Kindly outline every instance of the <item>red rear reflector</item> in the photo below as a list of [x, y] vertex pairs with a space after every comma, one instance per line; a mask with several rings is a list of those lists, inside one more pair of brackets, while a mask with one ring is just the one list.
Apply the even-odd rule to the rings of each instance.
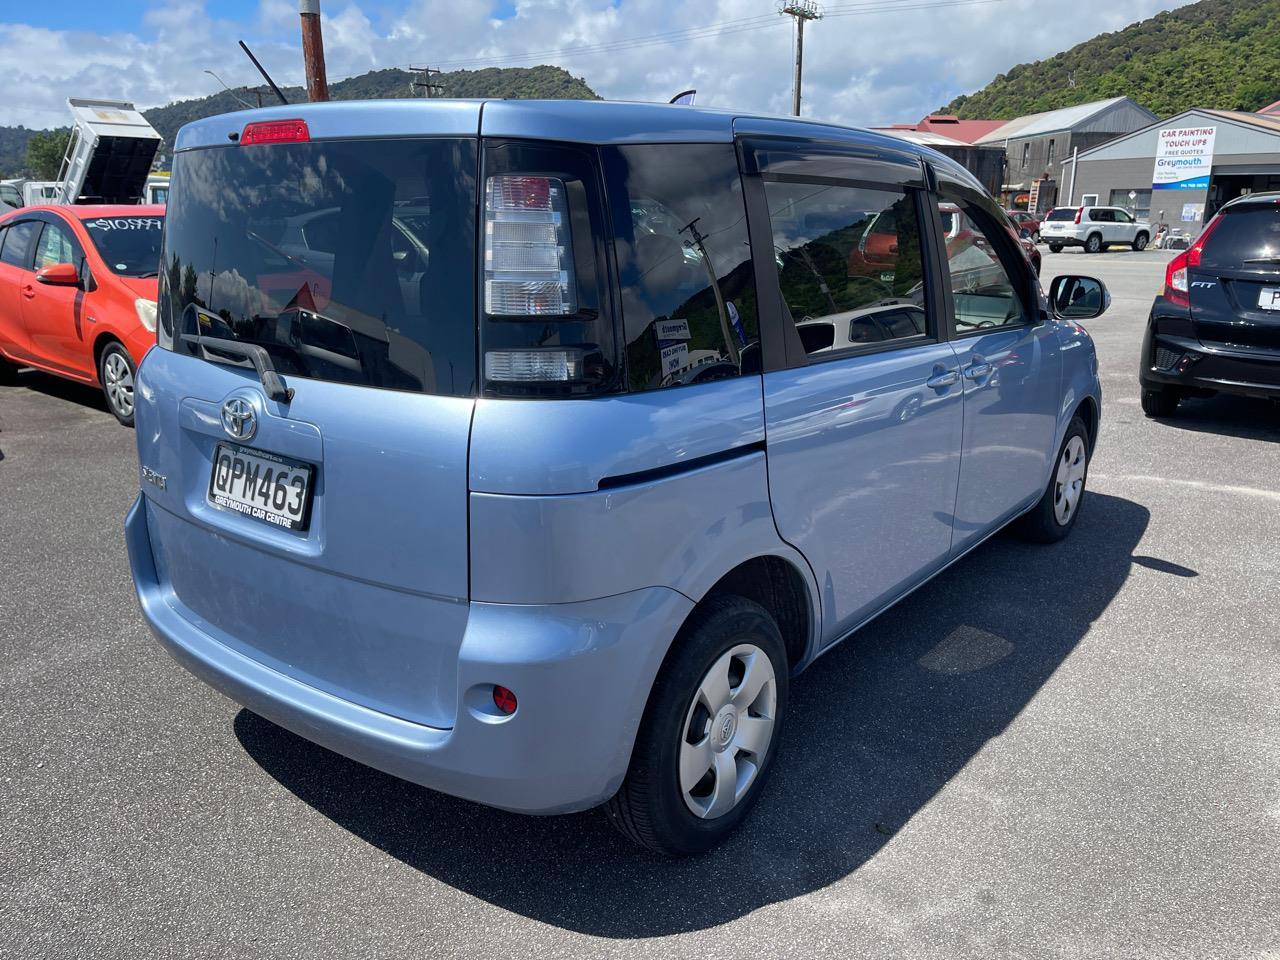
[[493, 689], [493, 700], [495, 705], [500, 712], [506, 715], [510, 715], [514, 713], [517, 707], [517, 700], [515, 694], [509, 689], [500, 685], [495, 685]]
[[309, 130], [306, 121], [301, 119], [251, 122], [245, 126], [239, 141], [240, 145], [249, 145], [288, 142], [306, 142], [310, 140]]

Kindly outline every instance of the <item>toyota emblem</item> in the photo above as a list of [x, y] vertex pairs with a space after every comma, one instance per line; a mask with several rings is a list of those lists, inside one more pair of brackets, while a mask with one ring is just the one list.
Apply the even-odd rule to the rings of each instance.
[[248, 401], [242, 398], [236, 397], [228, 400], [222, 405], [221, 420], [225, 431], [232, 438], [239, 441], [247, 441], [252, 438], [256, 430], [256, 417], [252, 407]]

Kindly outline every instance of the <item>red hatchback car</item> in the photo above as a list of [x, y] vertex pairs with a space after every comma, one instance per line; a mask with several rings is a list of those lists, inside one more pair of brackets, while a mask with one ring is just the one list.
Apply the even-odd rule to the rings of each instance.
[[0, 381], [12, 381], [18, 367], [31, 366], [62, 377], [102, 387], [109, 409], [123, 424], [132, 425], [134, 412], [133, 390], [135, 369], [155, 340], [157, 282], [164, 206], [119, 206], [65, 205], [24, 207], [0, 218]]

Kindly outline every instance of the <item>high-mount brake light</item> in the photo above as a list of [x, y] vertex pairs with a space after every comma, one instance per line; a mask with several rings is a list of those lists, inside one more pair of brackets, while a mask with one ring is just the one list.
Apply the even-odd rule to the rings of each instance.
[[517, 175], [489, 176], [485, 185], [484, 296], [486, 313], [498, 317], [547, 317], [572, 315], [578, 310], [565, 184], [557, 178]]
[[252, 122], [245, 125], [239, 140], [240, 146], [292, 142], [310, 142], [309, 130], [305, 119], [292, 119]]

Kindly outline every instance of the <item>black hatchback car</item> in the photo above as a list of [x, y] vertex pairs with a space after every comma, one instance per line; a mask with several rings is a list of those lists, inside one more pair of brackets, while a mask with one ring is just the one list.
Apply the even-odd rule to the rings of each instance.
[[1182, 398], [1210, 396], [1218, 392], [1280, 399], [1280, 192], [1250, 194], [1230, 201], [1210, 220], [1195, 243], [1167, 264], [1164, 291], [1154, 300], [1143, 344], [1140, 363], [1141, 401], [1144, 412], [1151, 417], [1172, 416]]

